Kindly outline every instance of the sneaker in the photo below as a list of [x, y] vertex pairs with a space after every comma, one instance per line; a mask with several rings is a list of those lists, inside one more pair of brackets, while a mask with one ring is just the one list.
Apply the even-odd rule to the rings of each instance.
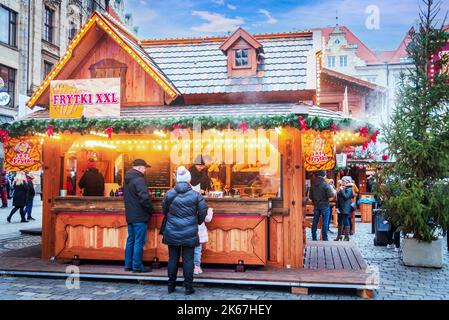
[[191, 288], [186, 288], [185, 291], [185, 295], [190, 295], [195, 293], [195, 289]]
[[146, 267], [142, 269], [138, 269], [131, 271], [134, 273], [148, 273], [152, 272], [152, 269], [148, 267]]
[[394, 250], [395, 252], [399, 252], [400, 251], [398, 247], [397, 249], [395, 246]]
[[20, 223], [28, 223], [30, 221], [25, 220], [21, 220]]
[[391, 249], [395, 248], [395, 245], [393, 244], [389, 244], [385, 247], [387, 247], [387, 249]]
[[32, 220], [35, 221], [35, 219], [31, 217], [29, 217], [28, 220]]
[[176, 287], [171, 285], [169, 285], [168, 288], [168, 293], [170, 294], [175, 292]]
[[194, 269], [194, 274], [197, 275], [202, 274], [203, 272], [200, 266], [195, 266]]

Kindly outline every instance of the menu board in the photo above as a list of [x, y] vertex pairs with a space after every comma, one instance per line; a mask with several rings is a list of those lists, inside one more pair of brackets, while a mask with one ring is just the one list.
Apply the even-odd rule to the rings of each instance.
[[[151, 160], [144, 157], [145, 156], [140, 157], [141, 159], [145, 159], [147, 163], [151, 165], [151, 168], [146, 169], [145, 178], [148, 187], [153, 188], [170, 188], [170, 160], [169, 153], [161, 152], [157, 154], [152, 154]], [[125, 160], [125, 172], [132, 168], [132, 163], [133, 159], [138, 158], [138, 154], [134, 154], [132, 158], [128, 155], [126, 155]]]

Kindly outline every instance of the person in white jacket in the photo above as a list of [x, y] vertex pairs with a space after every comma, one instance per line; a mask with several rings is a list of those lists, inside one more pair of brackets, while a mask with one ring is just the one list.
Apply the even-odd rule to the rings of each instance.
[[208, 231], [205, 223], [210, 223], [213, 217], [213, 210], [212, 208], [208, 208], [207, 216], [206, 216], [205, 220], [198, 228], [198, 233], [200, 241], [200, 245], [194, 248], [194, 274], [197, 275], [203, 273], [201, 266], [202, 244], [208, 242]]

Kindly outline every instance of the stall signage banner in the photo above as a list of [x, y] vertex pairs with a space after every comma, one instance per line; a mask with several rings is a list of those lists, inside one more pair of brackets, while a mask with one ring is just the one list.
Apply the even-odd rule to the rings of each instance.
[[308, 130], [303, 136], [303, 151], [305, 162], [305, 167], [306, 171], [327, 170], [332, 170], [335, 166], [335, 162], [334, 133], [330, 131], [326, 131], [320, 132], [312, 130]]
[[98, 79], [64, 80], [59, 80], [51, 81], [50, 88], [50, 118], [79, 118], [83, 116], [88, 118], [97, 117], [120, 117], [120, 103], [121, 99], [120, 95], [121, 83], [120, 78], [102, 78]]
[[347, 154], [337, 154], [336, 157], [336, 166], [339, 168], [343, 168], [347, 166]]
[[40, 170], [42, 165], [41, 156], [42, 152], [41, 151], [42, 147], [40, 143], [31, 142], [24, 138], [13, 138], [4, 144], [4, 166], [6, 171], [35, 171]]

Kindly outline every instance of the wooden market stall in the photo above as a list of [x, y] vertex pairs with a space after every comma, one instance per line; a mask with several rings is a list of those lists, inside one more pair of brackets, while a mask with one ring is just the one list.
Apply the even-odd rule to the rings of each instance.
[[[316, 100], [316, 78], [318, 70], [313, 60], [317, 49], [311, 32], [252, 36], [240, 28], [231, 36], [188, 41], [184, 40], [139, 42], [113, 17], [95, 12], [69, 45], [67, 53], [53, 69], [28, 102], [29, 107], [42, 106], [45, 110], [38, 111], [8, 127], [9, 167], [26, 171], [26, 163], [18, 168], [16, 158], [26, 154], [32, 158], [34, 165], [43, 165], [43, 204], [42, 259], [68, 259], [123, 260], [127, 231], [121, 190], [124, 175], [135, 158], [143, 158], [153, 166], [145, 176], [155, 211], [148, 226], [147, 242], [144, 251], [144, 261], [167, 261], [167, 249], [161, 242], [159, 231], [162, 219], [161, 202], [166, 191], [173, 186], [173, 174], [178, 165], [191, 166], [197, 154], [210, 155], [209, 174], [213, 182], [213, 191], [205, 195], [206, 203], [215, 210], [214, 218], [208, 226], [210, 240], [205, 247], [202, 259], [204, 263], [236, 265], [240, 264], [299, 269], [303, 267], [306, 247], [304, 216], [305, 176], [307, 170], [332, 169], [335, 165], [335, 144], [337, 131], [356, 133], [365, 125], [313, 105]], [[84, 197], [78, 187], [78, 182], [91, 158], [95, 159], [99, 170], [105, 178], [105, 193], [103, 197]], [[294, 55], [301, 55], [296, 64], [290, 64], [292, 74], [299, 70], [288, 84], [272, 67], [285, 67], [284, 61], [270, 60], [270, 53], [295, 50]], [[215, 66], [202, 58], [213, 55], [223, 73], [223, 79], [207, 80]], [[18, 150], [15, 145], [26, 143], [35, 154], [30, 155], [28, 150]], [[198, 53], [201, 48], [213, 52], [205, 55]], [[357, 131], [345, 130], [351, 126]]]

